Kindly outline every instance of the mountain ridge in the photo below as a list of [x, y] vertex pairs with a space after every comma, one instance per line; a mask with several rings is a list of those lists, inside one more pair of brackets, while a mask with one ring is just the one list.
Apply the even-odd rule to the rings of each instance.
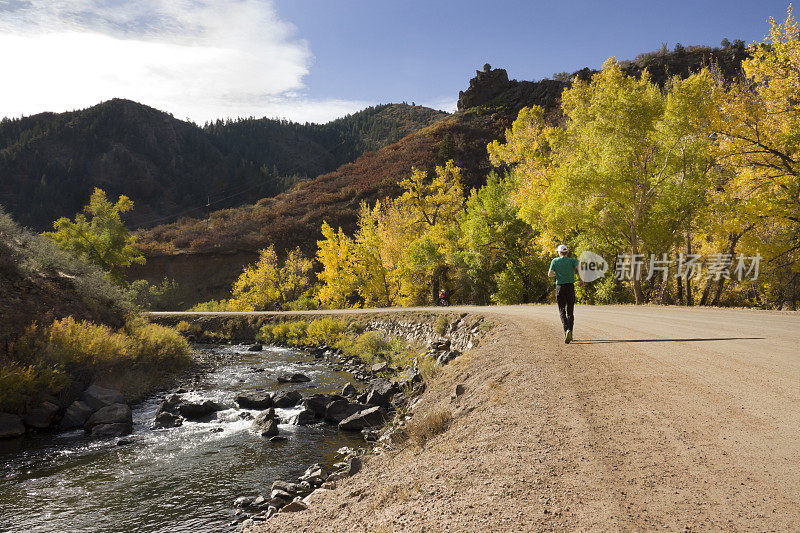
[[[0, 120], [0, 201], [19, 223], [40, 230], [46, 229], [60, 216], [73, 216], [86, 202], [94, 187], [102, 187], [112, 196], [124, 194], [134, 199], [135, 207], [127, 221], [134, 227], [145, 227], [174, 220], [183, 215], [205, 216], [210, 209], [236, 206], [253, 198], [273, 196], [301, 181], [335, 169], [366, 151], [384, 146], [446, 115], [441, 111], [404, 104], [373, 106], [323, 125], [254, 118], [220, 121], [202, 127], [148, 106], [124, 99], [112, 99], [86, 109], [62, 113], [47, 112], [27, 117]], [[260, 149], [253, 149], [245, 144], [245, 137]], [[245, 129], [249, 133], [236, 137], [236, 132]]]

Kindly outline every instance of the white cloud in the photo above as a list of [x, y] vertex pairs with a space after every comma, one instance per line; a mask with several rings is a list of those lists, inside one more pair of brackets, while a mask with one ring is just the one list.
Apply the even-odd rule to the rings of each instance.
[[303, 96], [303, 80], [313, 59], [307, 43], [297, 36], [294, 26], [279, 20], [271, 3], [266, 0], [140, 0], [136, 1], [86, 0], [14, 0], [0, 4], [0, 47], [5, 83], [0, 84], [0, 117], [83, 108], [114, 97], [127, 98], [200, 122], [232, 116], [279, 116], [302, 121], [326, 121], [359, 108], [363, 102], [309, 100]]
[[433, 100], [420, 102], [420, 105], [447, 112], [452, 113], [457, 110], [457, 99], [450, 97], [441, 97]]

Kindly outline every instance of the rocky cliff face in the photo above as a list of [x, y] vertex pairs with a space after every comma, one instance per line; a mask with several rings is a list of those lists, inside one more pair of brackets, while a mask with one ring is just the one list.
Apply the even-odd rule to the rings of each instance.
[[128, 275], [130, 279], [143, 279], [156, 286], [165, 279], [176, 281], [176, 287], [170, 297], [170, 308], [153, 308], [153, 310], [164, 310], [187, 309], [200, 302], [229, 297], [231, 288], [245, 266], [258, 260], [258, 252], [232, 251], [231, 252], [189, 253], [155, 256], [149, 257], [144, 265], [135, 265], [130, 268]]
[[457, 106], [459, 111], [485, 104], [498, 96], [507, 89], [509, 85], [509, 81], [507, 73], [505, 69], [493, 69], [487, 62], [484, 66], [482, 71], [476, 71], [476, 77], [471, 79], [469, 88], [465, 91], [460, 91]]

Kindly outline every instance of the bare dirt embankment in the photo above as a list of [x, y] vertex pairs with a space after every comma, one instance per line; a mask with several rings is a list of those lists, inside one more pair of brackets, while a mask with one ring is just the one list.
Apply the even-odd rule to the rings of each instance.
[[[336, 489], [316, 499], [308, 511], [279, 514], [249, 531], [373, 531], [698, 530], [788, 531], [800, 528], [800, 338], [800, 315], [794, 313], [652, 307], [578, 307], [575, 343], [564, 346], [555, 309], [550, 307], [465, 308], [499, 324], [480, 347], [456, 359], [431, 383], [415, 413], [447, 407], [455, 417], [450, 429], [419, 447], [411, 446], [370, 458], [360, 474], [339, 482]], [[463, 384], [465, 393], [455, 398], [455, 385]]]

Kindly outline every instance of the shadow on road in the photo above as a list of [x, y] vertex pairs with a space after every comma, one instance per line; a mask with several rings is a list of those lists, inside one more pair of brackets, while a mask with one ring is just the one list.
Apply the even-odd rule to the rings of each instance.
[[573, 340], [571, 344], [591, 344], [614, 343], [631, 343], [654, 342], [690, 342], [713, 341], [746, 340], [763, 340], [763, 337], [723, 337], [719, 338], [683, 338], [661, 339], [608, 339], [586, 340]]

